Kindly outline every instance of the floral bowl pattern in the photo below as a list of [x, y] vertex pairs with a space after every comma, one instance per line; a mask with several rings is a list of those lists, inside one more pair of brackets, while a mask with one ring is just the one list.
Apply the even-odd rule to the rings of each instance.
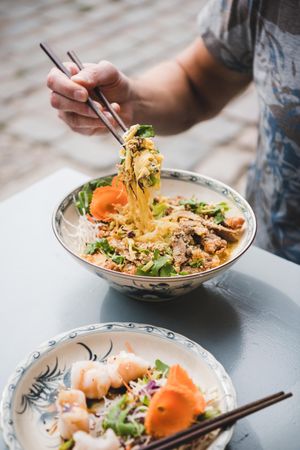
[[[181, 335], [169, 330], [150, 325], [130, 323], [107, 323], [103, 324], [94, 324], [68, 331], [53, 338], [43, 344], [30, 354], [19, 364], [10, 378], [4, 390], [0, 407], [1, 425], [5, 442], [10, 450], [37, 450], [58, 449], [60, 442], [60, 438], [56, 428], [56, 416], [55, 401], [58, 389], [62, 384], [70, 386], [70, 369], [73, 362], [80, 360], [96, 360], [103, 361], [111, 354], [115, 354], [127, 348], [128, 344], [132, 347], [136, 354], [153, 363], [157, 358], [169, 364], [180, 363], [188, 372], [196, 383], [206, 392], [215, 390], [219, 399], [219, 408], [221, 412], [226, 412], [236, 407], [236, 394], [230, 378], [220, 363], [208, 352], [198, 344]], [[209, 450], [224, 450], [232, 435], [233, 427], [216, 435], [213, 441], [209, 443]]]
[[[130, 275], [114, 271], [97, 266], [89, 262], [77, 255], [68, 238], [63, 219], [64, 216], [71, 223], [76, 224], [78, 220], [78, 214], [73, 202], [74, 197], [82, 189], [82, 185], [74, 190], [64, 198], [54, 212], [53, 219], [53, 230], [58, 240], [71, 255], [86, 268], [107, 281], [112, 287], [129, 296], [144, 301], [157, 301], [168, 300], [187, 293], [198, 287], [204, 282], [225, 271], [249, 248], [253, 241], [256, 233], [256, 221], [255, 216], [250, 206], [244, 198], [230, 187], [214, 179], [195, 173], [180, 170], [164, 169], [161, 174], [162, 181], [161, 194], [169, 196], [181, 195], [187, 198], [194, 196], [199, 200], [215, 203], [226, 201], [230, 208], [229, 215], [241, 215], [245, 220], [245, 232], [234, 249], [229, 260], [216, 268], [201, 273], [172, 277], [151, 277], [136, 275]], [[111, 174], [104, 177], [111, 176], [116, 174]]]

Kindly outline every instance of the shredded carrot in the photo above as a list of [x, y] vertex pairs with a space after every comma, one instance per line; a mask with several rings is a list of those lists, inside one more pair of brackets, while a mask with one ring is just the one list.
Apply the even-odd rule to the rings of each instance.
[[135, 352], [132, 346], [129, 342], [126, 341], [124, 347], [125, 345], [125, 347], [127, 351], [127, 352], [135, 354]]
[[152, 370], [151, 369], [147, 369], [146, 374], [148, 377], [149, 378], [151, 378], [152, 374]]
[[195, 415], [201, 414], [205, 411], [206, 403], [204, 397], [200, 391], [188, 375], [186, 371], [178, 364], [170, 367], [168, 378], [167, 381], [167, 385], [184, 386], [192, 392], [194, 396], [195, 400]]
[[132, 390], [128, 383], [123, 379], [122, 378], [122, 382], [124, 386], [125, 386], [128, 391], [129, 392], [133, 391]]
[[125, 205], [128, 201], [126, 191], [117, 189], [111, 186], [104, 186], [96, 189], [93, 193], [92, 200], [90, 206], [90, 212], [92, 216], [96, 219], [101, 220], [108, 220], [110, 214], [116, 212], [115, 205]]
[[167, 436], [187, 428], [193, 423], [195, 402], [194, 397], [190, 390], [182, 386], [170, 386], [166, 385], [155, 393], [151, 400], [145, 421], [146, 432], [151, 435], [158, 438]]

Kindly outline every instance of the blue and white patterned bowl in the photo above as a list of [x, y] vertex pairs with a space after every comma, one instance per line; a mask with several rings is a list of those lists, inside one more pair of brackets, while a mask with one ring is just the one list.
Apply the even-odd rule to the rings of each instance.
[[[219, 400], [218, 407], [222, 413], [236, 408], [236, 394], [230, 378], [220, 363], [208, 352], [198, 344], [181, 335], [165, 329], [149, 325], [129, 323], [106, 323], [104, 324], [94, 324], [68, 331], [53, 338], [38, 347], [19, 364], [10, 378], [4, 390], [0, 407], [1, 425], [5, 442], [10, 450], [37, 450], [58, 449], [60, 442], [60, 438], [56, 428], [56, 411], [54, 405], [58, 389], [62, 384], [69, 385], [70, 381], [70, 368], [73, 362], [80, 360], [105, 360], [109, 354], [116, 354], [130, 345], [136, 354], [154, 364], [155, 360], [159, 359], [170, 365], [180, 363], [188, 372], [195, 383], [201, 387], [206, 393], [212, 390], [216, 392]], [[209, 450], [224, 450], [232, 435], [233, 427], [218, 434], [209, 445]], [[199, 447], [192, 445], [195, 450]]]
[[[182, 276], [170, 277], [151, 277], [135, 275], [130, 275], [114, 271], [97, 266], [85, 260], [76, 254], [63, 226], [62, 216], [75, 225], [78, 220], [78, 215], [72, 199], [83, 187], [78, 187], [65, 197], [56, 209], [53, 218], [53, 229], [58, 240], [71, 255], [86, 268], [108, 281], [111, 286], [125, 294], [139, 300], [150, 301], [157, 301], [168, 300], [177, 296], [185, 294], [196, 288], [204, 282], [225, 271], [249, 248], [254, 239], [256, 231], [256, 221], [255, 216], [250, 206], [244, 198], [233, 189], [219, 181], [196, 173], [181, 170], [163, 169], [161, 176], [161, 194], [169, 196], [175, 196], [180, 195], [190, 199], [193, 195], [200, 201], [216, 203], [226, 201], [230, 208], [229, 215], [238, 215], [245, 218], [245, 231], [239, 242], [235, 247], [228, 261], [216, 268], [200, 273]], [[116, 174], [105, 175], [112, 176]]]

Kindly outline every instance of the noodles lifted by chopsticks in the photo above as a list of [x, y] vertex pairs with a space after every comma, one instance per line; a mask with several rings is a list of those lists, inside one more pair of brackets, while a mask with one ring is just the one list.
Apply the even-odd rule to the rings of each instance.
[[133, 125], [124, 135], [124, 147], [120, 150], [121, 162], [119, 169], [119, 175], [126, 187], [128, 198], [128, 217], [135, 225], [137, 229], [144, 233], [152, 231], [154, 227], [153, 213], [151, 208], [153, 191], [160, 188], [160, 176], [161, 166], [163, 158], [156, 148], [151, 138], [154, 134], [152, 127], [147, 125]]

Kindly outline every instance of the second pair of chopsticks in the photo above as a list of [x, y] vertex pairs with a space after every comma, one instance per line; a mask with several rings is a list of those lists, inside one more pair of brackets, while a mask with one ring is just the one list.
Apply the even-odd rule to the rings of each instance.
[[212, 419], [203, 421], [203, 422], [187, 429], [162, 439], [157, 440], [141, 448], [141, 450], [170, 450], [181, 446], [181, 445], [189, 443], [217, 429], [233, 425], [236, 421], [240, 419], [292, 396], [292, 393], [279, 392], [275, 394], [237, 408], [229, 412], [220, 415]]
[[[89, 96], [86, 102], [88, 105], [95, 113], [113, 135], [117, 139], [120, 144], [124, 144], [122, 136], [118, 132], [112, 125], [107, 118], [103, 112], [99, 110], [90, 96]], [[40, 46], [42, 49], [48, 56], [59, 70], [61, 70], [69, 79], [72, 76], [68, 69], [64, 65], [60, 59], [53, 51], [48, 44], [44, 43], [40, 43]], [[123, 131], [127, 130], [126, 126], [122, 120], [110, 104], [98, 87], [93, 90], [95, 96], [99, 99], [102, 104], [104, 104], [116, 121], [119, 124]], [[67, 54], [77, 66], [81, 70], [84, 68], [81, 62], [73, 50], [67, 53]]]

